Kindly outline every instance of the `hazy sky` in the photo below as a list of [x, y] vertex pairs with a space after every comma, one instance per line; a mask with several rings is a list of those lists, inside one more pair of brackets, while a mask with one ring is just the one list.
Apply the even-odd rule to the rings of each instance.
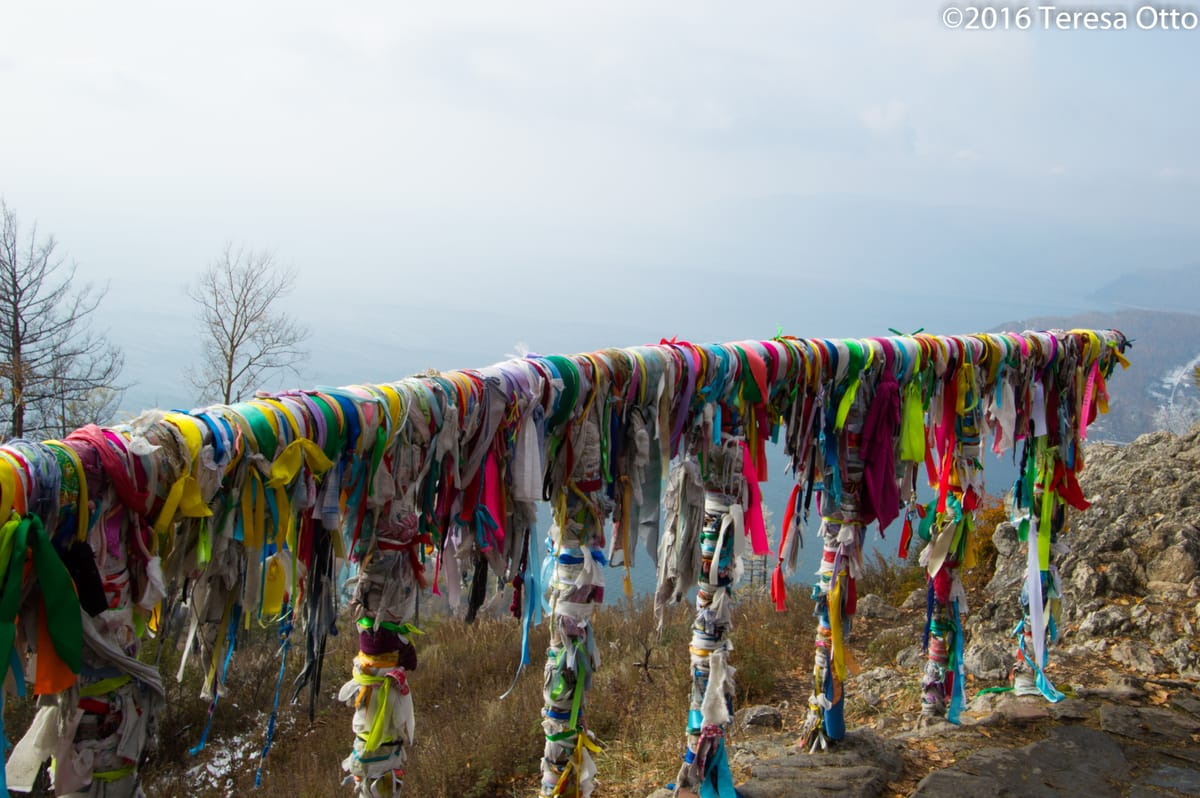
[[55, 234], [83, 278], [110, 284], [100, 321], [128, 354], [129, 408], [192, 403], [181, 369], [200, 355], [184, 285], [230, 240], [272, 250], [302, 276], [290, 305], [314, 330], [304, 384], [388, 380], [422, 369], [486, 365], [524, 343], [543, 353], [642, 343], [673, 335], [704, 341], [774, 335], [876, 335], [893, 326], [949, 333], [982, 330], [1007, 319], [1083, 310], [1093, 284], [1136, 269], [1197, 264], [1200, 175], [1200, 31], [964, 31], [943, 27], [944, 2], [571, 2], [133, 3], [7, 2], [0, 27], [0, 194], [23, 218]]

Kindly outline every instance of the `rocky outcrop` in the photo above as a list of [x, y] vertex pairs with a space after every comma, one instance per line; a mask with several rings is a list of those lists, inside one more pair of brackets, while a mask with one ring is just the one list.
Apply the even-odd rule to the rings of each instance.
[[[1200, 424], [1183, 436], [1155, 431], [1123, 447], [1104, 444], [1086, 446], [1081, 485], [1092, 506], [1087, 512], [1071, 514], [1070, 527], [1061, 540], [1070, 549], [1058, 560], [1064, 595], [1062, 650], [1110, 657], [1115, 663], [1144, 674], [1170, 673], [1191, 677], [1200, 676], [1200, 649], [1194, 637], [1200, 621]], [[966, 660], [983, 668], [976, 674], [989, 679], [994, 673], [992, 653], [1005, 641], [1017, 619], [1016, 599], [1024, 576], [1024, 548], [1011, 524], [1000, 524], [992, 538], [1000, 556], [984, 602], [968, 621], [970, 639]]]
[[[898, 794], [922, 796], [1175, 796], [1200, 794], [1200, 652], [1195, 631], [1200, 624], [1200, 428], [1198, 424], [1185, 436], [1151, 433], [1124, 447], [1089, 445], [1081, 486], [1093, 506], [1086, 513], [1074, 513], [1062, 541], [1071, 547], [1059, 559], [1064, 598], [1062, 638], [1050, 653], [1056, 681], [1071, 697], [1053, 705], [1038, 697], [978, 692], [981, 683], [1003, 683], [1013, 655], [1012, 635], [1025, 568], [1025, 548], [1012, 524], [1001, 524], [992, 535], [998, 554], [995, 572], [966, 620], [968, 640], [965, 657], [974, 695], [958, 726], [939, 721], [923, 726], [889, 711], [889, 705], [911, 687], [922, 658], [919, 646], [905, 647], [888, 666], [865, 669], [847, 682], [848, 695], [864, 709], [874, 728], [858, 727], [828, 753], [810, 754], [796, 748], [784, 714], [784, 733], [770, 732], [775, 716], [760, 706], [742, 717], [772, 718], [765, 727], [744, 721], [729, 741], [732, 762], [749, 779], [737, 788], [743, 798], [797, 798], [838, 794], [869, 797]], [[917, 590], [897, 609], [870, 596], [859, 602], [861, 618], [891, 625], [924, 614], [925, 590]]]

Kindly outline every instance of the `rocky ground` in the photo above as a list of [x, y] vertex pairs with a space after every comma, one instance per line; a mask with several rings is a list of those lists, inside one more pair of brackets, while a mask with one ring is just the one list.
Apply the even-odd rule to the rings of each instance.
[[[860, 796], [1161, 796], [1200, 795], [1200, 651], [1195, 630], [1200, 623], [1200, 424], [1185, 436], [1151, 433], [1124, 447], [1093, 445], [1086, 449], [1087, 463], [1081, 482], [1093, 508], [1073, 517], [1059, 558], [1064, 597], [1062, 640], [1052, 648], [1048, 675], [1068, 697], [1055, 705], [1040, 698], [979, 691], [1007, 683], [1024, 563], [1024, 547], [1009, 524], [1000, 525], [992, 537], [999, 555], [992, 580], [970, 592], [966, 655], [969, 705], [960, 724], [919, 725], [919, 646], [902, 647], [894, 656], [886, 640], [915, 640], [925, 616], [923, 589], [895, 608], [872, 596], [861, 599], [852, 646], [864, 668], [847, 683], [847, 717], [852, 731], [834, 750], [812, 755], [795, 748], [811, 680], [803, 666], [793, 671], [794, 690], [780, 705], [742, 709], [728, 743], [742, 798], [794, 798], [825, 795]], [[662, 789], [651, 798], [671, 795]]]

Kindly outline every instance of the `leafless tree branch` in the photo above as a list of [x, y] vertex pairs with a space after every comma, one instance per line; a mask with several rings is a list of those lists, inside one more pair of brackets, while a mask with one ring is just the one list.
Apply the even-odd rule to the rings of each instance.
[[6, 437], [38, 437], [61, 436], [83, 424], [107, 422], [118, 405], [124, 389], [117, 384], [124, 363], [123, 354], [90, 326], [90, 318], [107, 291], [76, 282], [76, 269], [57, 254], [57, 243], [52, 235], [40, 238], [35, 223], [23, 234], [17, 214], [0, 198], [0, 429]]
[[278, 303], [294, 289], [296, 274], [293, 269], [280, 267], [271, 251], [255, 251], [227, 244], [223, 251], [188, 289], [188, 295], [196, 304], [203, 342], [202, 362], [188, 377], [205, 400], [216, 400], [228, 403], [240, 401], [252, 394], [269, 374], [282, 371], [299, 375], [296, 366], [308, 356], [302, 345], [309, 335], [306, 327], [278, 309]]

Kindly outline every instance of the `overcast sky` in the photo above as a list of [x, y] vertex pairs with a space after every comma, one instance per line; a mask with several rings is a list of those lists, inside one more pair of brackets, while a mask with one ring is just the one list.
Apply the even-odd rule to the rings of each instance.
[[0, 193], [24, 220], [55, 234], [82, 277], [111, 286], [99, 321], [126, 351], [131, 406], [191, 404], [181, 369], [200, 356], [184, 286], [229, 240], [272, 251], [301, 274], [290, 306], [314, 331], [304, 384], [389, 380], [426, 368], [477, 367], [502, 358], [521, 342], [542, 353], [644, 343], [672, 334], [700, 341], [769, 337], [779, 328], [801, 336], [877, 335], [890, 326], [949, 333], [982, 330], [1007, 319], [1083, 310], [1094, 284], [1140, 268], [1197, 264], [1200, 173], [1200, 31], [963, 31], [943, 27], [943, 2], [609, 2], [349, 3], [7, 3], [0, 26]]

